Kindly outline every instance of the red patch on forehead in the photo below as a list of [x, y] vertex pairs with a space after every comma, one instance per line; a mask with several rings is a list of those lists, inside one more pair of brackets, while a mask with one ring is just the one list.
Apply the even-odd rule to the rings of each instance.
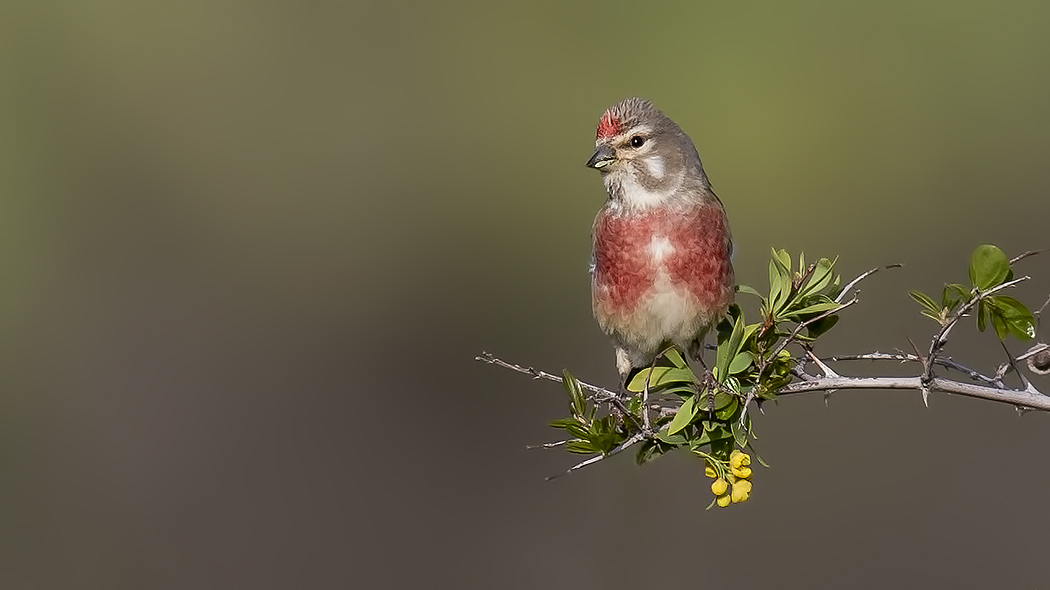
[[620, 129], [620, 122], [612, 115], [610, 111], [606, 111], [601, 118], [597, 129], [596, 138], [605, 138], [613, 136], [619, 133]]

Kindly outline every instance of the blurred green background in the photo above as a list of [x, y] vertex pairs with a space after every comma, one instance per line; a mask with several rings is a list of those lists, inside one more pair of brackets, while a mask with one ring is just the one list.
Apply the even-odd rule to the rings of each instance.
[[[472, 361], [481, 350], [556, 372], [567, 366], [583, 380], [614, 384], [612, 348], [591, 320], [587, 267], [590, 223], [605, 196], [596, 172], [584, 168], [601, 111], [628, 95], [649, 97], [692, 136], [733, 225], [738, 281], [763, 287], [770, 247], [840, 257], [839, 269], [849, 277], [878, 264], [907, 263], [863, 283], [861, 301], [826, 339], [825, 354], [926, 346], [933, 328], [905, 292], [965, 280], [968, 255], [979, 242], [996, 243], [1010, 254], [1047, 246], [1046, 163], [1050, 155], [1050, 4], [1010, 1], [596, 3], [13, 2], [0, 7], [0, 370], [0, 588], [598, 588], [742, 584], [746, 587], [1032, 587], [1046, 585], [1042, 562], [1050, 516], [1040, 502], [1050, 489], [1050, 421], [991, 403], [934, 394], [927, 410], [915, 392], [844, 392], [783, 400], [756, 419], [759, 450], [773, 467], [756, 471], [754, 498], [743, 506], [705, 512], [710, 495], [698, 461], [675, 455], [639, 470], [626, 455], [552, 483], [542, 481], [577, 459], [523, 448], [558, 436], [544, 424], [567, 411], [562, 389]], [[991, 372], [1004, 356], [994, 338], [966, 326], [955, 332], [949, 354]], [[1027, 259], [1020, 270], [1036, 277], [1012, 294], [1038, 308], [1050, 290], [1046, 256]], [[841, 368], [854, 374], [899, 373], [909, 368], [862, 365]]]

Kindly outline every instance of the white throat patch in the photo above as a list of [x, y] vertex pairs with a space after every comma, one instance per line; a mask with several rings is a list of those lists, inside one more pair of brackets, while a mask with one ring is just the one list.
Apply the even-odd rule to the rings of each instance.
[[644, 159], [644, 162], [650, 175], [657, 180], [662, 180], [665, 175], [665, 164], [663, 158], [657, 154]]
[[684, 179], [679, 176], [678, 181], [664, 190], [650, 190], [637, 181], [634, 175], [624, 170], [617, 173], [608, 175], [604, 178], [609, 194], [616, 194], [618, 188], [625, 207], [636, 209], [646, 209], [666, 204], [667, 200], [679, 190]]

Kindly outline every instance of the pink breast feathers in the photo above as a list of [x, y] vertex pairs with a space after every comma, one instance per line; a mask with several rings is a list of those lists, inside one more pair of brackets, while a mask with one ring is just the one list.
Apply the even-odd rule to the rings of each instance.
[[734, 279], [729, 252], [729, 237], [725, 215], [720, 207], [707, 205], [696, 208], [691, 215], [683, 216], [671, 229], [670, 241], [675, 245], [675, 254], [667, 262], [667, 268], [673, 282], [681, 282], [687, 284], [691, 293], [697, 298], [699, 306], [713, 313], [718, 312], [732, 301]]
[[643, 215], [617, 216], [602, 212], [596, 220], [594, 230], [594, 298], [611, 312], [628, 313], [633, 310], [639, 300], [651, 287], [656, 276], [649, 247], [654, 233], [662, 223], [651, 214]]
[[[652, 288], [659, 272], [663, 270], [673, 284], [685, 287], [696, 299], [697, 306], [712, 314], [724, 308], [732, 298], [733, 272], [728, 256], [728, 235], [724, 214], [718, 206], [704, 205], [687, 212], [670, 213], [664, 210], [641, 214], [621, 215], [600, 214], [594, 226], [594, 252], [595, 256], [594, 291], [595, 302], [609, 313], [630, 314]], [[654, 258], [653, 239], [666, 238], [672, 248], [660, 262]]]

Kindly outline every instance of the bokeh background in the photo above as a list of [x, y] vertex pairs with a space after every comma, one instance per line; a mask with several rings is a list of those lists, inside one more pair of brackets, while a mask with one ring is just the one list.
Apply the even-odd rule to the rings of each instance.
[[[561, 388], [471, 360], [480, 352], [605, 384], [616, 383], [611, 347], [590, 318], [587, 266], [590, 222], [605, 197], [597, 173], [584, 167], [603, 108], [631, 94], [651, 98], [692, 135], [733, 225], [739, 281], [762, 287], [771, 246], [839, 258], [845, 276], [895, 261], [908, 266], [872, 277], [823, 348], [825, 354], [926, 346], [933, 328], [905, 293], [963, 280], [972, 247], [989, 241], [1012, 254], [1047, 246], [1046, 168], [1050, 153], [1050, 4], [1017, 1], [763, 2], [268, 3], [9, 2], [0, 9], [0, 385], [0, 588], [613, 588], [659, 586], [813, 587], [1037, 587], [1045, 584], [1050, 419], [992, 403], [935, 394], [926, 409], [915, 392], [848, 392], [787, 398], [756, 419], [759, 449], [773, 468], [756, 470], [753, 500], [730, 509], [703, 511], [711, 496], [698, 461], [676, 454], [639, 469], [627, 455], [551, 483], [543, 480], [578, 459], [557, 451], [526, 451], [524, 446], [558, 437], [545, 423], [567, 411]], [[991, 372], [1004, 356], [993, 336], [959, 328], [948, 351], [957, 359]], [[1037, 308], [1050, 292], [1049, 259], [1035, 257], [1020, 268], [1036, 278], [1012, 293]], [[897, 374], [909, 368], [865, 364], [841, 368], [851, 374]]]

